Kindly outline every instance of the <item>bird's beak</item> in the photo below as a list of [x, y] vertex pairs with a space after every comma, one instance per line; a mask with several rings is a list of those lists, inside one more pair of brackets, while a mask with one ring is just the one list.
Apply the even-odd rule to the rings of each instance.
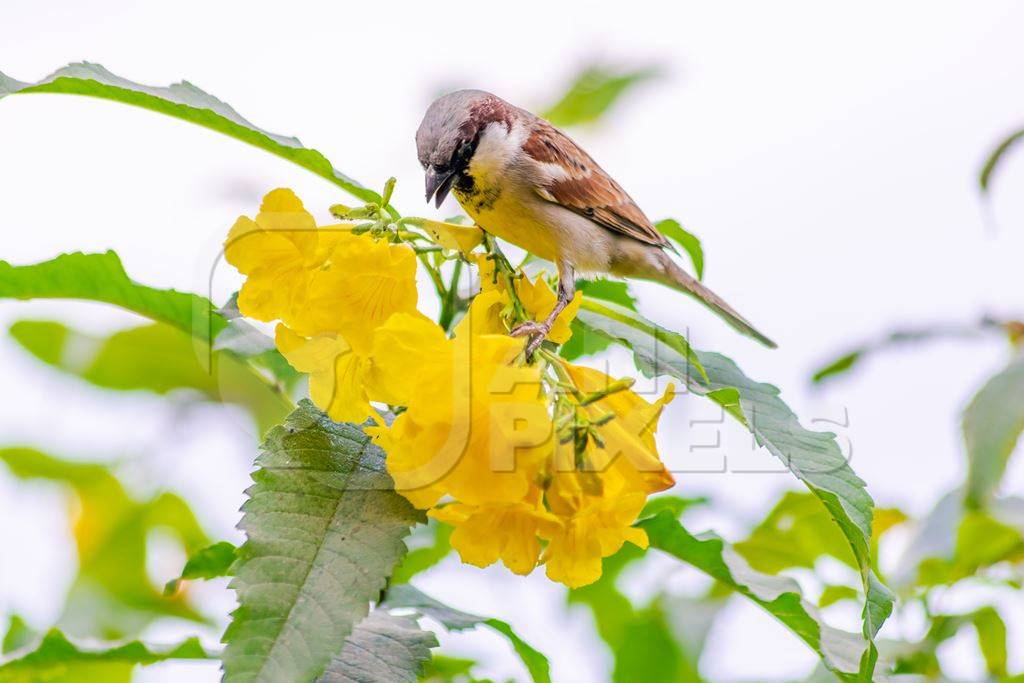
[[446, 197], [455, 179], [455, 170], [448, 170], [440, 172], [432, 165], [427, 168], [425, 175], [426, 191], [426, 201], [429, 203], [433, 197], [435, 201], [435, 205], [439, 208]]

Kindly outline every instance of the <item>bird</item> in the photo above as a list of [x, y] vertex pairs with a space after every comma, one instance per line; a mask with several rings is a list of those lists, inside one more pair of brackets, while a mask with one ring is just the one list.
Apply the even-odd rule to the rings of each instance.
[[481, 229], [557, 265], [558, 280], [556, 304], [544, 320], [519, 323], [509, 334], [528, 337], [526, 352], [530, 357], [544, 339], [557, 317], [574, 298], [576, 274], [602, 274], [654, 281], [694, 297], [736, 330], [773, 349], [777, 346], [714, 292], [674, 262], [668, 253], [676, 250], [627, 193], [585, 150], [551, 123], [486, 91], [467, 89], [444, 94], [429, 106], [415, 135], [418, 159], [425, 172], [426, 201], [440, 206], [450, 192]]

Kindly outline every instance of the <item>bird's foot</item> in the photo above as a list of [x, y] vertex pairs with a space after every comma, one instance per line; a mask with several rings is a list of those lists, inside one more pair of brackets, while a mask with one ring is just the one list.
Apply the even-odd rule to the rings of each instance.
[[550, 331], [551, 323], [539, 323], [532, 321], [526, 321], [514, 327], [510, 332], [510, 336], [528, 336], [529, 340], [525, 348], [525, 354], [528, 359], [532, 357], [534, 353], [540, 346]]

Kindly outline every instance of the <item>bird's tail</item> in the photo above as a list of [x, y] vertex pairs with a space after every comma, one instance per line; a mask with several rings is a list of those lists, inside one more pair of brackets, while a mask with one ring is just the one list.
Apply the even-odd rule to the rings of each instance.
[[744, 335], [751, 337], [770, 348], [776, 348], [777, 344], [757, 329], [723, 299], [673, 262], [667, 255], [662, 252], [663, 258], [661, 277], [656, 279], [661, 283], [692, 296], [714, 312], [732, 327]]

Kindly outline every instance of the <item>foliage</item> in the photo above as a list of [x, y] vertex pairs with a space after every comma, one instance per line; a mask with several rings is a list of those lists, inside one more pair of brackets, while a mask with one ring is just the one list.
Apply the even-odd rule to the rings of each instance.
[[600, 66], [590, 66], [579, 74], [560, 100], [543, 112], [542, 116], [555, 125], [561, 127], [592, 123], [600, 118], [629, 90], [657, 76], [658, 71], [653, 68], [619, 72]]
[[0, 662], [0, 683], [129, 683], [134, 666], [152, 664], [172, 659], [203, 660], [211, 657], [195, 637], [170, 646], [151, 646], [136, 640], [98, 649], [77, 644], [57, 629], [49, 631], [29, 652], [20, 651]]
[[249, 538], [239, 550], [231, 586], [237, 592], [240, 604], [225, 635], [224, 680], [307, 680], [321, 674], [340, 644], [367, 614], [369, 602], [380, 594], [393, 567], [405, 551], [402, 539], [419, 518], [410, 505], [393, 492], [393, 485], [384, 470], [384, 456], [355, 425], [333, 423], [306, 401], [290, 417], [266, 436], [240, 526]]

